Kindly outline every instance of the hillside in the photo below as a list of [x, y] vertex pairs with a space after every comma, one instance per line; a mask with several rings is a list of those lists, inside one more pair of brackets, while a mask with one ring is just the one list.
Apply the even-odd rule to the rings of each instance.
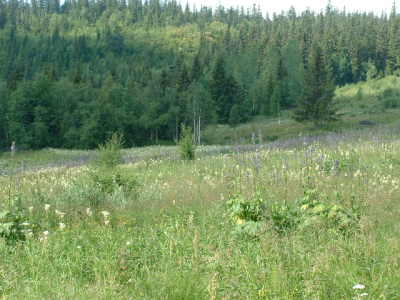
[[[275, 16], [264, 16], [256, 9], [218, 7], [214, 10], [205, 6], [196, 11], [183, 7], [173, 0], [163, 1], [158, 0], [66, 1], [46, 0], [25, 2], [8, 0], [0, 0], [0, 148], [6, 149], [15, 140], [20, 149], [65, 148], [83, 149], [94, 148], [115, 132], [123, 132], [128, 147], [158, 144], [172, 144], [179, 136], [181, 123], [192, 126], [195, 132], [210, 125], [235, 126], [261, 116], [268, 119], [285, 116], [284, 111], [296, 109], [308, 96], [324, 94], [319, 88], [339, 86], [399, 73], [400, 18], [394, 5], [390, 15], [377, 16], [371, 13], [348, 13], [328, 5], [323, 13], [309, 11], [297, 12], [292, 9]], [[269, 132], [264, 135], [273, 139], [282, 133]]]
[[337, 113], [340, 117], [338, 121], [332, 123], [325, 127], [316, 127], [312, 124], [302, 124], [294, 121], [290, 116], [294, 113], [289, 110], [282, 112], [280, 117], [257, 117], [252, 121], [237, 126], [221, 125], [211, 125], [203, 132], [203, 141], [208, 144], [231, 145], [239, 144], [266, 143], [277, 140], [285, 140], [291, 138], [302, 136], [314, 136], [323, 135], [332, 132], [343, 132], [351, 130], [382, 126], [382, 125], [391, 127], [400, 126], [400, 77], [394, 76], [388, 76], [383, 78], [360, 82], [355, 84], [350, 84], [337, 88], [335, 94], [334, 103], [338, 110]]

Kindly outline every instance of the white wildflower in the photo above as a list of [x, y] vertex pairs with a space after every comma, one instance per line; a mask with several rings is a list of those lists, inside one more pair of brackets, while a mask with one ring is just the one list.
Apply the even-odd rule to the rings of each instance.
[[104, 218], [106, 218], [111, 214], [107, 211], [102, 211], [101, 214], [102, 214]]
[[88, 216], [92, 216], [92, 212], [90, 208], [86, 208], [86, 213]]
[[34, 207], [32, 206], [28, 208], [29, 212], [32, 213], [34, 209]]
[[366, 287], [362, 284], [357, 284], [353, 286], [353, 289], [363, 289]]
[[49, 235], [49, 231], [44, 231], [43, 234], [44, 236], [48, 236]]
[[61, 230], [65, 229], [66, 225], [63, 223], [59, 223], [59, 229]]
[[109, 225], [110, 221], [109, 220], [105, 220], [104, 223], [105, 225]]
[[368, 296], [368, 293], [364, 293], [360, 294], [360, 297], [364, 297]]
[[49, 211], [51, 205], [49, 204], [45, 204], [44, 209], [46, 212]]
[[63, 218], [64, 217], [66, 213], [62, 212], [58, 210], [55, 210], [55, 213], [61, 218]]

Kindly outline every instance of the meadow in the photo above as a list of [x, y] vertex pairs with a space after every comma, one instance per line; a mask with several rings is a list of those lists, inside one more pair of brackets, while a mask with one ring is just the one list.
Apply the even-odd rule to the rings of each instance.
[[126, 163], [99, 172], [90, 164], [62, 164], [73, 157], [96, 157], [96, 152], [49, 150], [30, 154], [42, 156], [43, 168], [36, 162], [33, 169], [18, 169], [17, 156], [12, 158], [4, 154], [1, 161], [9, 170], [0, 179], [0, 299], [395, 299], [400, 299], [400, 201], [400, 145], [398, 127], [381, 127], [371, 130], [356, 130], [341, 134], [328, 134], [317, 139], [301, 138], [256, 146], [199, 148], [195, 161], [180, 161], [175, 147], [122, 150]]
[[203, 133], [203, 141], [207, 144], [214, 144], [227, 145], [253, 143], [251, 142], [262, 143], [269, 142], [281, 139], [287, 139], [296, 137], [300, 135], [320, 135], [329, 132], [343, 132], [353, 129], [360, 129], [378, 125], [397, 126], [400, 115], [400, 76], [387, 76], [382, 78], [378, 78], [353, 84], [349, 84], [336, 89], [334, 101], [338, 110], [338, 114], [340, 121], [332, 123], [324, 127], [295, 122], [291, 117], [292, 111], [288, 110], [281, 111], [279, 117], [271, 117], [259, 116], [248, 122], [236, 126], [222, 125], [212, 125], [207, 127]]

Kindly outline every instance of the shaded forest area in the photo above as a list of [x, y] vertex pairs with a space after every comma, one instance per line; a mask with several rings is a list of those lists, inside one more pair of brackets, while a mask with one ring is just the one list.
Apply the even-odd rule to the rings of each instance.
[[79, 148], [93, 148], [115, 132], [124, 133], [127, 147], [176, 141], [181, 123], [191, 125], [196, 133], [210, 124], [238, 124], [258, 115], [279, 116], [281, 111], [298, 107], [308, 96], [317, 94], [319, 85], [338, 86], [400, 72], [400, 19], [394, 4], [391, 14], [378, 16], [371, 13], [349, 13], [337, 10], [328, 4], [324, 12], [305, 11], [300, 14], [293, 9], [278, 15], [265, 16], [255, 7], [248, 9], [219, 8], [215, 10], [207, 7], [192, 10], [173, 1], [147, 0], [65, 1], [61, 6], [58, 0], [32, 0], [30, 4], [15, 0], [0, 0], [0, 148], [6, 148], [15, 140], [20, 148], [35, 149], [46, 147]]

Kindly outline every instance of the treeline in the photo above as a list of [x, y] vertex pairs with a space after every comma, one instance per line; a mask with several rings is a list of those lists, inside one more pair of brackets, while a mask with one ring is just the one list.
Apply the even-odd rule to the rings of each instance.
[[[69, 148], [91, 148], [102, 142], [114, 132], [124, 133], [127, 146], [176, 141], [182, 122], [192, 126], [195, 132], [212, 123], [238, 124], [256, 115], [279, 115], [281, 110], [290, 109], [309, 102], [318, 95], [321, 85], [340, 85], [398, 72], [400, 65], [400, 18], [394, 5], [391, 14], [378, 16], [371, 13], [348, 13], [336, 9], [328, 4], [324, 12], [318, 13], [307, 11], [299, 13], [292, 9], [282, 14], [265, 17], [256, 7], [249, 9], [236, 9], [220, 7], [216, 11], [206, 6], [194, 11], [182, 6], [175, 1], [143, 0], [90, 0], [66, 1], [61, 5], [59, 0], [33, 0], [29, 3], [15, 0], [0, 0], [0, 148], [8, 147], [14, 139], [20, 148], [64, 147]], [[297, 116], [305, 115], [300, 108]]]

